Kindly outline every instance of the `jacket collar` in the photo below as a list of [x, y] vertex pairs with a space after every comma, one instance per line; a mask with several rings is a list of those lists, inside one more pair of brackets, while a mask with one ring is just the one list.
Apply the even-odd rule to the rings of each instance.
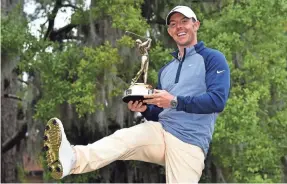
[[[184, 56], [181, 58], [185, 58], [185, 56], [187, 56], [192, 55], [201, 51], [201, 50], [205, 48], [204, 43], [205, 42], [201, 41], [199, 42], [195, 45], [190, 47], [184, 48]], [[178, 56], [179, 56], [179, 50], [177, 50], [175, 51], [171, 53], [170, 53], [175, 59], [180, 60]]]

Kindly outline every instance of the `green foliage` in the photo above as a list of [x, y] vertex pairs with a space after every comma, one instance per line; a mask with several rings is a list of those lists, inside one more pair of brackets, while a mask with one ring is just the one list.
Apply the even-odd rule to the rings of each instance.
[[108, 17], [112, 20], [112, 27], [115, 28], [126, 31], [127, 30], [135, 32], [139, 34], [145, 34], [148, 25], [141, 15], [141, 9], [139, 8], [143, 2], [143, 0], [137, 0], [133, 1], [127, 0], [103, 0], [99, 1], [95, 1], [93, 6], [90, 10], [86, 11], [81, 10], [76, 12], [72, 17], [72, 22], [78, 24], [87, 24], [91, 20], [99, 20], [104, 19]]
[[[225, 110], [218, 118], [213, 139], [213, 145], [212, 154], [216, 165], [222, 168], [223, 173], [228, 182], [280, 182], [281, 173], [280, 158], [287, 153], [287, 104], [287, 82], [286, 59], [287, 43], [286, 30], [287, 4], [286, 0], [243, 0], [239, 1], [231, 0], [226, 0], [223, 7], [219, 13], [201, 12], [197, 14], [202, 22], [202, 26], [199, 31], [199, 39], [204, 41], [210, 47], [216, 48], [225, 54], [231, 70], [232, 84], [230, 96]], [[45, 40], [32, 38], [27, 32], [27, 22], [16, 12], [6, 17], [1, 17], [2, 24], [1, 29], [2, 34], [1, 39], [2, 52], [20, 55], [21, 61], [18, 67], [24, 72], [39, 74], [41, 97], [36, 106], [35, 118], [45, 120], [58, 115], [62, 104], [68, 103], [75, 107], [79, 116], [105, 109], [104, 100], [109, 100], [121, 94], [139, 67], [135, 62], [139, 58], [131, 58], [135, 41], [130, 37], [126, 36], [119, 37], [116, 44], [105, 43], [94, 47], [90, 47], [70, 42], [62, 43], [61, 47], [57, 44]], [[94, 21], [106, 20], [121, 36], [124, 31], [129, 30], [144, 35], [149, 28], [153, 34], [158, 32], [162, 35], [163, 31], [152, 24], [148, 24], [142, 17], [141, 6], [144, 0], [100, 0], [93, 1], [94, 5], [89, 11], [81, 9], [83, 3], [77, 4], [79, 8], [72, 16], [72, 23], [86, 25]], [[150, 60], [148, 82], [155, 86], [157, 82], [157, 73], [162, 66], [171, 60], [171, 49], [164, 46], [159, 40], [154, 39], [150, 53]], [[66, 178], [65, 182], [77, 182], [98, 181], [100, 176], [95, 173]], [[101, 95], [103, 90], [109, 93], [104, 99]], [[45, 173], [45, 180], [49, 182], [50, 176]], [[204, 9], [197, 4], [195, 10]], [[191, 1], [180, 1], [185, 5]], [[176, 4], [173, 0], [170, 4]]]
[[[116, 6], [112, 6], [108, 5], [109, 7], [107, 13], [109, 15], [113, 18], [113, 27], [118, 28], [124, 30], [128, 30], [136, 32], [139, 34], [144, 34], [146, 30], [148, 27], [147, 23], [142, 19], [140, 9], [138, 8], [140, 5], [139, 0], [136, 4], [137, 7], [133, 6], [135, 2], [128, 0], [124, 1], [126, 2], [120, 1], [115, 1], [119, 4]], [[112, 4], [116, 3], [113, 0]]]
[[20, 181], [22, 183], [27, 183], [27, 178], [26, 177], [27, 173], [24, 169], [22, 165], [18, 164], [17, 163], [16, 170], [17, 168], [17, 173], [18, 181]]
[[117, 43], [118, 47], [127, 47], [131, 48], [134, 47], [135, 44], [133, 39], [131, 37], [124, 35], [122, 38], [117, 40]]
[[[101, 90], [107, 90], [109, 94], [107, 98], [120, 95], [124, 88], [123, 84], [119, 82], [118, 74], [118, 69], [122, 64], [123, 59], [118, 50], [118, 48], [134, 46], [134, 42], [129, 36], [124, 36], [118, 39], [116, 48], [107, 42], [94, 48], [76, 45], [72, 43], [63, 44], [64, 49], [59, 52], [59, 45], [42, 40], [38, 41], [34, 40], [28, 43], [28, 48], [25, 52], [24, 62], [20, 63], [20, 68], [24, 71], [37, 71], [40, 73], [43, 93], [41, 98], [36, 105], [36, 111], [35, 118], [45, 120], [59, 115], [59, 109], [61, 104], [68, 103], [75, 106], [77, 112], [80, 117], [87, 113], [92, 113], [96, 110], [104, 110], [104, 102], [101, 95]], [[144, 33], [147, 28], [146, 22], [142, 19], [139, 7], [143, 1], [130, 2], [132, 1], [113, 1], [112, 3], [107, 1], [97, 1], [95, 6], [88, 10], [80, 9], [73, 14], [72, 19], [73, 23], [87, 24], [91, 20], [99, 20], [104, 18], [108, 15], [112, 20], [113, 27], [118, 29], [135, 31], [140, 34]], [[118, 14], [117, 12], [120, 8], [124, 14]], [[48, 47], [52, 52], [46, 52]]]
[[79, 11], [77, 11], [73, 14], [71, 18], [71, 22], [75, 24], [88, 24], [89, 22], [89, 17], [91, 16], [90, 13], [92, 13], [88, 10], [85, 11], [83, 10]]
[[102, 178], [102, 177], [99, 172], [99, 170], [98, 170], [91, 172], [78, 175], [72, 175], [68, 176], [61, 181], [64, 183], [100, 183]]
[[37, 109], [36, 118], [45, 119], [57, 115], [57, 106], [66, 102], [75, 105], [77, 113], [81, 116], [86, 113], [91, 113], [98, 109], [102, 109], [103, 103], [96, 104], [97, 89], [100, 89], [102, 84], [111, 80], [113, 81], [113, 76], [117, 75], [117, 68], [115, 67], [120, 61], [116, 48], [112, 48], [110, 44], [106, 43], [107, 44], [94, 48], [84, 47], [80, 48], [75, 46], [70, 45], [66, 47], [65, 51], [49, 53], [45, 52], [38, 53], [37, 58], [32, 64], [34, 68], [40, 71], [41, 79], [43, 83], [43, 96], [36, 106]]
[[225, 54], [229, 63], [231, 69], [232, 87], [226, 110], [218, 118], [213, 141], [213, 153], [217, 158], [217, 163], [225, 168], [227, 176], [230, 182], [280, 182], [281, 174], [280, 163], [280, 159], [287, 151], [281, 147], [286, 144], [287, 137], [285, 132], [287, 122], [286, 115], [286, 90], [287, 77], [286, 64], [287, 38], [284, 34], [284, 28], [283, 23], [287, 21], [282, 17], [287, 17], [286, 1], [252, 0], [254, 1], [240, 1], [240, 3], [233, 3], [223, 9], [221, 16], [216, 19], [204, 20], [204, 25], [200, 34], [200, 38], [206, 41], [207, 45], [218, 49]]
[[165, 49], [159, 41], [158, 41], [152, 48], [150, 51], [150, 66], [148, 76], [149, 74], [148, 78], [151, 82], [151, 84], [155, 87], [157, 83], [158, 79], [158, 72], [160, 69], [162, 67], [169, 62], [172, 58], [171, 54], [170, 54], [172, 51], [172, 49], [166, 48]]
[[26, 20], [23, 16], [21, 10], [20, 5], [19, 5], [8, 14], [8, 16], [1, 16], [1, 55], [7, 55], [8, 57], [15, 56], [20, 54], [24, 48], [24, 45], [27, 40], [28, 35], [29, 37], [28, 30], [28, 25]]

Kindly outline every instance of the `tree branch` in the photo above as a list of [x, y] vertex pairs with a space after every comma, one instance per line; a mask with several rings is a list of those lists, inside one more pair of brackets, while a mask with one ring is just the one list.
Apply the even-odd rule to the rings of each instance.
[[222, 183], [226, 183], [226, 181], [223, 175], [221, 168], [220, 169], [217, 165], [216, 167], [216, 171], [218, 179], [218, 181], [216, 182]]
[[18, 77], [18, 81], [19, 81], [26, 84], [27, 85], [29, 85], [29, 83], [19, 78]]
[[58, 12], [58, 10], [62, 8], [63, 7], [71, 7], [75, 9], [80, 9], [76, 6], [71, 4], [62, 4], [62, 0], [56, 0], [54, 7], [51, 14], [48, 17], [48, 22], [49, 22], [47, 31], [44, 37], [44, 41], [45, 40], [49, 38], [49, 40], [54, 41], [62, 42], [63, 39], [66, 39], [67, 35], [73, 28], [77, 26], [77, 24], [69, 24], [57, 30], [54, 29], [54, 22]]
[[55, 18], [59, 9], [62, 7], [62, 0], [56, 0], [55, 5], [53, 9], [51, 14], [49, 15], [48, 16], [48, 21], [49, 23], [47, 31], [44, 37], [44, 40], [46, 40], [49, 36], [53, 30], [54, 28], [54, 24]]
[[19, 131], [15, 133], [14, 134], [11, 138], [7, 140], [3, 143], [2, 143], [1, 147], [2, 153], [3, 154], [5, 153], [16, 145], [24, 138], [28, 128], [27, 123], [28, 122], [26, 122], [21, 125], [23, 126], [21, 126]]
[[63, 4], [62, 7], [70, 7], [74, 9], [80, 9], [78, 7], [71, 4]]
[[65, 38], [65, 39], [76, 40], [83, 40], [83, 38], [81, 38], [78, 36], [71, 35], [67, 35]]
[[56, 31], [55, 30], [55, 34], [64, 34], [62, 33], [66, 34], [70, 32], [74, 27], [78, 26], [78, 24], [69, 24], [61, 28]]
[[5, 98], [9, 98], [17, 100], [22, 101], [22, 98], [19, 97], [15, 95], [9, 94], [4, 94], [3, 97]]
[[43, 26], [50, 20], [48, 19], [42, 24], [40, 24], [41, 29], [43, 29]]
[[49, 39], [52, 41], [56, 41], [63, 42], [61, 41], [68, 38], [68, 35], [67, 35], [71, 30], [77, 26], [77, 24], [69, 24], [57, 30], [53, 30], [49, 35]]

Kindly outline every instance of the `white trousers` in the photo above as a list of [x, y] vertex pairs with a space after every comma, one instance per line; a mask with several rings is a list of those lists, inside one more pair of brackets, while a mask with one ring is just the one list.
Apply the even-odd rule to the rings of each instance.
[[105, 166], [116, 160], [136, 160], [154, 163], [165, 166], [166, 172], [166, 183], [197, 183], [201, 177], [202, 171], [204, 168], [204, 154], [201, 148], [184, 142], [164, 130], [159, 122], [148, 121], [146, 122], [129, 128], [125, 128], [117, 131], [113, 134], [91, 144], [84, 146], [76, 146], [74, 147], [77, 159], [75, 166], [71, 174], [78, 174], [96, 170]]

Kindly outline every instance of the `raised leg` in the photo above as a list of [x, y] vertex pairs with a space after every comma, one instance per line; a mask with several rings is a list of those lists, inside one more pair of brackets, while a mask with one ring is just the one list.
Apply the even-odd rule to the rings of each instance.
[[146, 122], [129, 128], [125, 128], [117, 131], [113, 134], [102, 139], [92, 144], [85, 146], [74, 146], [77, 156], [77, 160], [75, 168], [72, 174], [77, 174], [84, 173], [98, 169], [107, 165], [112, 162], [116, 160], [137, 160], [154, 163], [162, 165], [166, 164], [165, 163], [165, 144], [164, 142], [162, 125], [157, 122]]

